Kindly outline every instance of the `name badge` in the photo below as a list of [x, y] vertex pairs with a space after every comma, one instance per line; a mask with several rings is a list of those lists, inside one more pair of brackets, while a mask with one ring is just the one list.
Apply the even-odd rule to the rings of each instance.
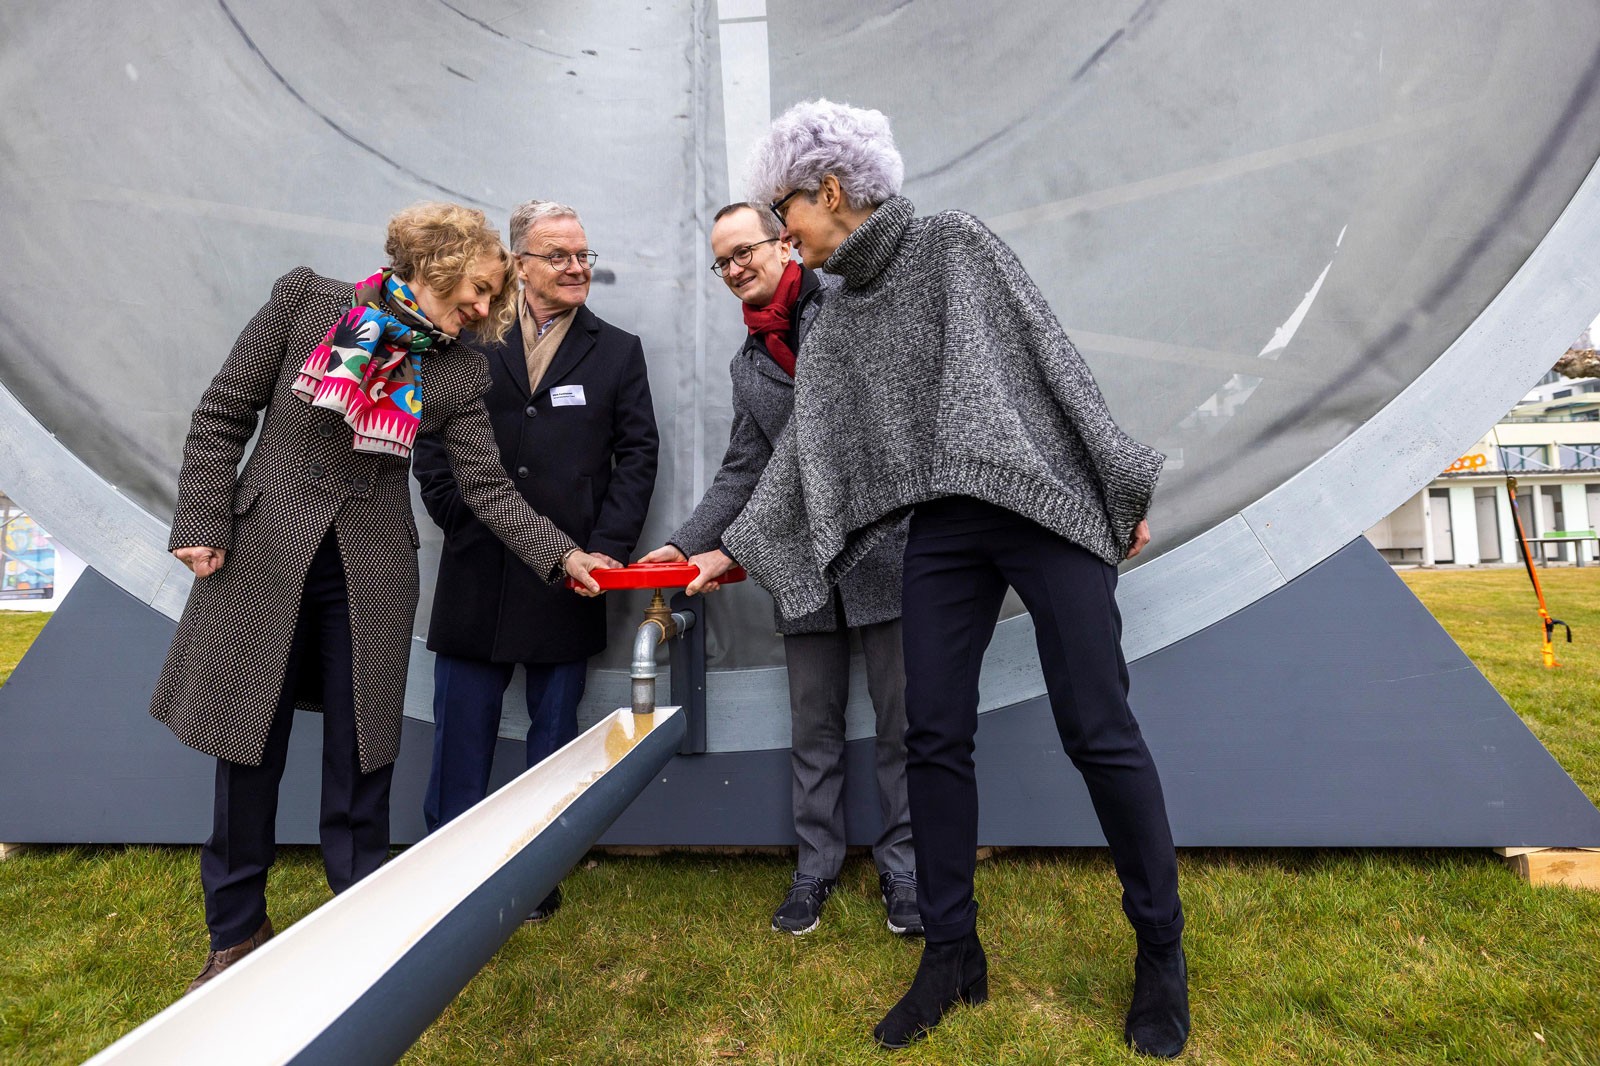
[[568, 385], [553, 388], [550, 393], [552, 406], [586, 406], [586, 399], [583, 385]]

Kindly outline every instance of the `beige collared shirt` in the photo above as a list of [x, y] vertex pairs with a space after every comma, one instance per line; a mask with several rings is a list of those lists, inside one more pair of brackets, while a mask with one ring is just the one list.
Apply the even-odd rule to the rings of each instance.
[[547, 322], [541, 334], [527, 301], [524, 297], [518, 303], [524, 353], [529, 383], [530, 394], [536, 392], [543, 377], [572, 324], [575, 310], [566, 311]]

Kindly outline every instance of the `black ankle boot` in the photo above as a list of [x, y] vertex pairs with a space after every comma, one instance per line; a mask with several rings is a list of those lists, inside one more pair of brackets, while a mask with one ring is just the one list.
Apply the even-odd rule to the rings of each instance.
[[924, 1037], [956, 1004], [978, 1005], [987, 1000], [987, 972], [986, 957], [975, 931], [958, 941], [925, 944], [918, 969], [909, 990], [874, 1029], [874, 1036], [880, 1046], [891, 1049], [901, 1049]]
[[1169, 945], [1153, 946], [1140, 943], [1135, 960], [1135, 982], [1132, 1002], [1125, 1022], [1125, 1040], [1136, 1052], [1155, 1057], [1176, 1058], [1184, 1048], [1190, 1029], [1186, 960], [1180, 941]]

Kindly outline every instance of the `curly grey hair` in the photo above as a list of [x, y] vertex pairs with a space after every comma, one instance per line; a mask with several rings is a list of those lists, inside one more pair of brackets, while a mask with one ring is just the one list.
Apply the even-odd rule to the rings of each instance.
[[528, 230], [538, 222], [550, 219], [569, 218], [576, 220], [581, 228], [582, 222], [576, 210], [568, 205], [552, 201], [532, 199], [517, 206], [512, 213], [508, 226], [511, 250], [515, 254], [526, 251], [525, 241]]
[[874, 207], [899, 193], [904, 179], [904, 163], [896, 147], [888, 119], [880, 112], [819, 99], [795, 104], [773, 121], [765, 137], [753, 148], [747, 171], [748, 193], [753, 200], [772, 201], [780, 192], [797, 189], [813, 193], [827, 174], [833, 174], [840, 183], [849, 206], [856, 209]]

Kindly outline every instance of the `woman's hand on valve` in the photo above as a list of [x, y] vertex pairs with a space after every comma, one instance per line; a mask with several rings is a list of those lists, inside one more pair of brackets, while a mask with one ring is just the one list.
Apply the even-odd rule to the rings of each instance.
[[686, 594], [691, 596], [715, 591], [720, 587], [719, 578], [735, 565], [734, 560], [720, 549], [715, 549], [694, 556], [687, 560], [698, 568], [699, 574], [685, 589]]
[[666, 544], [646, 554], [638, 562], [643, 563], [679, 563], [687, 561], [685, 554], [677, 547], [671, 544]]
[[565, 572], [579, 587], [575, 590], [580, 596], [591, 597], [602, 595], [603, 591], [589, 572], [598, 569], [614, 568], [618, 564], [604, 556], [591, 555], [575, 547], [562, 560], [562, 566]]

